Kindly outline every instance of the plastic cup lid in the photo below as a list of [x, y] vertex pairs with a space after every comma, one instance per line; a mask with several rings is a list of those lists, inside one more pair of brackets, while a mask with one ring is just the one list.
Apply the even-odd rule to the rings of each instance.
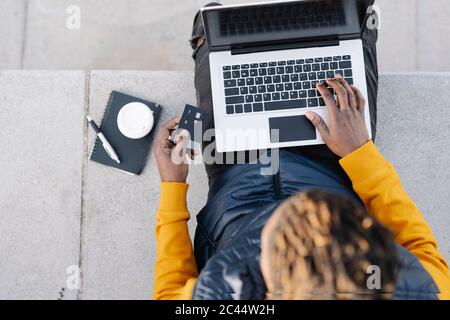
[[134, 139], [138, 139], [146, 136], [152, 129], [154, 120], [152, 111], [145, 104], [137, 102], [133, 102], [123, 106], [118, 115], [118, 119], [117, 120], [119, 129], [123, 135], [129, 138]]

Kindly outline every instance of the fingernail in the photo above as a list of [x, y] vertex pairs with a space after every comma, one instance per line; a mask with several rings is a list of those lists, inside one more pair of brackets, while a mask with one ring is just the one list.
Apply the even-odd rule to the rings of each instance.
[[305, 115], [309, 120], [313, 120], [314, 116], [314, 115], [310, 113], [306, 113]]

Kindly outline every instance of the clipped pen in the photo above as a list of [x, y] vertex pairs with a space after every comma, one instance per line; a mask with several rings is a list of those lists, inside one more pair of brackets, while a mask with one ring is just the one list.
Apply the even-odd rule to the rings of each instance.
[[89, 123], [94, 130], [101, 141], [105, 150], [111, 159], [120, 164], [120, 160], [114, 149], [100, 130], [99, 128], [93, 119], [88, 115], [87, 114], [87, 119]]

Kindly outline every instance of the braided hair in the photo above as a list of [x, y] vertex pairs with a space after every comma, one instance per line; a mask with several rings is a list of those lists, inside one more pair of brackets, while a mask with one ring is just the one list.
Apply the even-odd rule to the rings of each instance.
[[[268, 235], [267, 256], [269, 257], [270, 285], [273, 291], [269, 293], [272, 299], [391, 299], [394, 291], [396, 261], [395, 254], [395, 247], [391, 233], [369, 214], [361, 205], [327, 192], [312, 190], [292, 197], [284, 202], [277, 210], [273, 228]], [[367, 285], [368, 268], [373, 265], [380, 267], [381, 288], [369, 289]]]

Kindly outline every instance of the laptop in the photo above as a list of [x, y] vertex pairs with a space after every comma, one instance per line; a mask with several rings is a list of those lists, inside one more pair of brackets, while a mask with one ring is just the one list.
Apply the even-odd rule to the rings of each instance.
[[[373, 4], [374, 0], [305, 0], [262, 3], [239, 5], [204, 7], [201, 11], [210, 52], [210, 66], [216, 146], [218, 152], [228, 152], [315, 145], [324, 143], [319, 133], [305, 116], [306, 112], [313, 111], [319, 114], [327, 123], [328, 117], [327, 107], [316, 89], [316, 83], [339, 73], [351, 84], [357, 85], [368, 102], [361, 30], [366, 20], [369, 6]], [[370, 112], [365, 112], [368, 133], [371, 134]]]

